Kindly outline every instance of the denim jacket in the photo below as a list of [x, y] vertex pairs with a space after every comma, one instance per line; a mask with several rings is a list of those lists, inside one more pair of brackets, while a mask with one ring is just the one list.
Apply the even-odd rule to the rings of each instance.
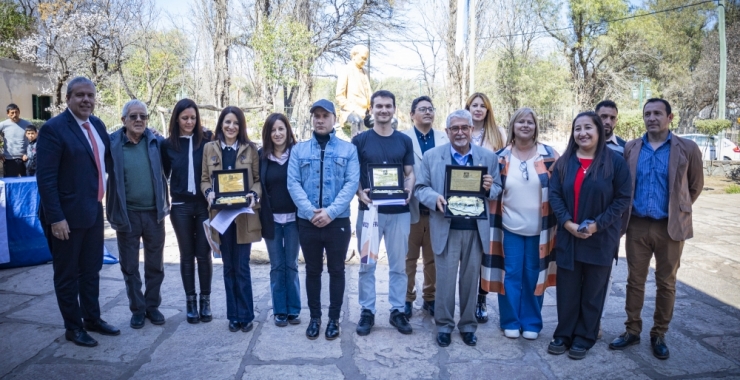
[[[350, 202], [357, 191], [360, 177], [358, 159], [356, 149], [351, 143], [338, 139], [333, 131], [325, 149], [324, 162], [323, 205], [331, 219], [350, 217]], [[288, 190], [298, 210], [297, 214], [299, 218], [311, 220], [314, 215], [313, 211], [319, 208], [319, 187], [321, 164], [321, 149], [316, 139], [312, 139], [299, 143], [292, 148], [288, 171]]]

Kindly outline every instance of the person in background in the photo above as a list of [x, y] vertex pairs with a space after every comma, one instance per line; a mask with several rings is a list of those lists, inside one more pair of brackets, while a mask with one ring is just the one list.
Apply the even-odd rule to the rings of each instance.
[[[170, 220], [177, 239], [180, 256], [180, 269], [182, 282], [186, 297], [186, 319], [188, 323], [210, 322], [212, 318], [210, 299], [213, 270], [211, 252], [203, 224], [208, 218], [208, 203], [199, 189], [202, 172], [203, 148], [212, 138], [212, 133], [203, 129], [197, 104], [192, 99], [182, 99], [175, 104], [169, 124], [169, 136], [162, 145], [162, 158], [165, 175], [170, 179], [170, 193], [172, 200]], [[199, 299], [196, 289], [195, 279], [196, 275], [196, 260], [200, 292]]]
[[[146, 105], [139, 100], [134, 99], [124, 105], [121, 119], [123, 127], [110, 135], [113, 174], [108, 178], [108, 189], [106, 201], [106, 209], [107, 219], [116, 233], [121, 271], [124, 279], [131, 315], [130, 326], [135, 329], [143, 328], [146, 317], [155, 325], [165, 324], [165, 317], [158, 309], [161, 303], [161, 286], [165, 276], [164, 271], [163, 254], [165, 238], [165, 224], [164, 219], [170, 212], [169, 198], [167, 192], [167, 183], [161, 159], [161, 146], [164, 139], [160, 136], [155, 136], [147, 126], [148, 115]], [[145, 292], [142, 294], [142, 282], [139, 270], [140, 247], [143, 241], [144, 251]]]
[[[473, 120], [473, 129], [471, 132], [471, 140], [473, 144], [483, 147], [495, 153], [506, 146], [506, 133], [504, 129], [496, 125], [495, 117], [490, 100], [484, 93], [474, 93], [467, 98], [465, 109], [471, 113]], [[479, 323], [486, 323], [488, 319], [486, 300], [487, 292], [479, 285], [478, 297], [476, 307], [476, 317]]]
[[[259, 201], [262, 191], [259, 173], [259, 158], [257, 148], [248, 138], [245, 117], [240, 108], [229, 106], [222, 110], [218, 120], [215, 132], [216, 140], [205, 144], [202, 163], [201, 190], [212, 207], [215, 197], [213, 180], [216, 170], [248, 169], [247, 187], [249, 190], [246, 196], [247, 200], [245, 207], [251, 207], [254, 213], [240, 213], [222, 234], [212, 227], [212, 238], [215, 243], [220, 245], [223, 263], [223, 272], [226, 295], [228, 327], [231, 332], [241, 331], [248, 332], [253, 329], [254, 311], [250, 265], [251, 243], [261, 240], [261, 225], [258, 213], [260, 205]], [[221, 210], [210, 207], [210, 220], [212, 221]]]
[[37, 150], [37, 128], [33, 125], [28, 125], [26, 129], [25, 135], [28, 141], [28, 144], [26, 150], [26, 155], [27, 159], [25, 163], [26, 167], [26, 176], [34, 176], [36, 171], [37, 165], [37, 158], [36, 154]]
[[631, 194], [629, 169], [621, 155], [606, 147], [605, 129], [600, 117], [594, 112], [584, 112], [575, 117], [567, 149], [556, 164], [550, 182], [551, 191], [550, 204], [558, 220], [555, 254], [558, 268], [557, 299], [558, 324], [548, 348], [550, 354], [559, 355], [569, 348], [569, 358], [582, 360], [596, 341], [613, 263], [618, 252], [622, 215], [629, 205]]
[[296, 217], [296, 206], [292, 199], [288, 190], [288, 162], [290, 158], [291, 149], [296, 142], [289, 121], [284, 114], [274, 113], [267, 117], [262, 129], [262, 148], [259, 152], [260, 160], [260, 174], [263, 198], [260, 213], [262, 232], [270, 259], [270, 284], [275, 325], [282, 327], [292, 324], [299, 324], [301, 307], [298, 267], [299, 241]]
[[15, 104], [11, 103], [6, 108], [8, 119], [0, 123], [0, 134], [4, 136], [3, 153], [0, 159], [3, 163], [4, 177], [11, 177], [26, 176], [26, 171], [25, 161], [27, 161], [26, 150], [28, 141], [25, 135], [26, 129], [32, 123], [20, 118], [20, 108]]
[[538, 141], [538, 122], [535, 112], [529, 108], [521, 108], [513, 114], [509, 123], [509, 145], [498, 152], [503, 190], [498, 200], [493, 204], [492, 239], [491, 256], [484, 256], [481, 286], [487, 291], [498, 291], [500, 326], [507, 338], [516, 339], [521, 335], [526, 339], [535, 340], [543, 326], [541, 311], [545, 288], [550, 285], [554, 285], [556, 269], [552, 252], [555, 240], [554, 231], [556, 220], [549, 204], [549, 180], [552, 166], [559, 156], [553, 148]]

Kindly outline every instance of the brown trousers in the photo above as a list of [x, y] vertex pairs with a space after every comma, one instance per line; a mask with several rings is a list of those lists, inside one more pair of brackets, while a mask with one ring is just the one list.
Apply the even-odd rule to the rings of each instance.
[[418, 223], [410, 225], [410, 229], [408, 245], [408, 249], [406, 257], [406, 272], [408, 279], [406, 298], [406, 302], [414, 302], [416, 298], [415, 287], [415, 281], [417, 266], [417, 262], [421, 253], [423, 260], [423, 271], [424, 275], [423, 292], [422, 297], [424, 301], [435, 301], [435, 284], [436, 280], [435, 257], [432, 247], [429, 225], [429, 215], [422, 214]]
[[625, 310], [627, 314], [626, 329], [630, 334], [639, 335], [642, 330], [642, 324], [641, 313], [643, 306], [645, 294], [645, 285], [649, 271], [651, 259], [654, 253], [656, 262], [655, 269], [655, 281], [657, 289], [655, 299], [654, 324], [650, 332], [650, 336], [664, 336], [672, 319], [675, 301], [676, 283], [676, 278], [679, 267], [684, 241], [675, 241], [670, 238], [667, 229], [668, 219], [656, 220], [631, 216], [626, 234], [626, 251], [628, 267], [628, 279], [626, 289], [626, 303]]

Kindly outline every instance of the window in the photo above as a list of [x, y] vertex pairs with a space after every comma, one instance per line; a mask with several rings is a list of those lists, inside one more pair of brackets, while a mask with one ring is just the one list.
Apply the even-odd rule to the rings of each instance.
[[51, 117], [51, 113], [45, 109], [51, 106], [51, 96], [42, 96], [32, 95], [33, 119], [38, 120], [49, 120]]

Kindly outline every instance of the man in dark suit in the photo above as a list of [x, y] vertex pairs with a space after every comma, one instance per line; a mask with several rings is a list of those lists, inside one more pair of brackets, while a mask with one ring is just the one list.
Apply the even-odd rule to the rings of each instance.
[[105, 126], [101, 120], [91, 115], [95, 106], [96, 88], [88, 78], [78, 77], [71, 80], [67, 86], [66, 101], [68, 107], [64, 112], [45, 123], [39, 133], [37, 149], [37, 179], [41, 203], [40, 217], [47, 237], [53, 260], [55, 291], [66, 329], [65, 338], [81, 346], [92, 347], [97, 345], [97, 341], [87, 334], [86, 330], [108, 335], [118, 335], [121, 331], [100, 319], [99, 294], [99, 274], [103, 260], [103, 236], [104, 232], [102, 199], [105, 191], [105, 178], [106, 168], [112, 168], [109, 139]]

